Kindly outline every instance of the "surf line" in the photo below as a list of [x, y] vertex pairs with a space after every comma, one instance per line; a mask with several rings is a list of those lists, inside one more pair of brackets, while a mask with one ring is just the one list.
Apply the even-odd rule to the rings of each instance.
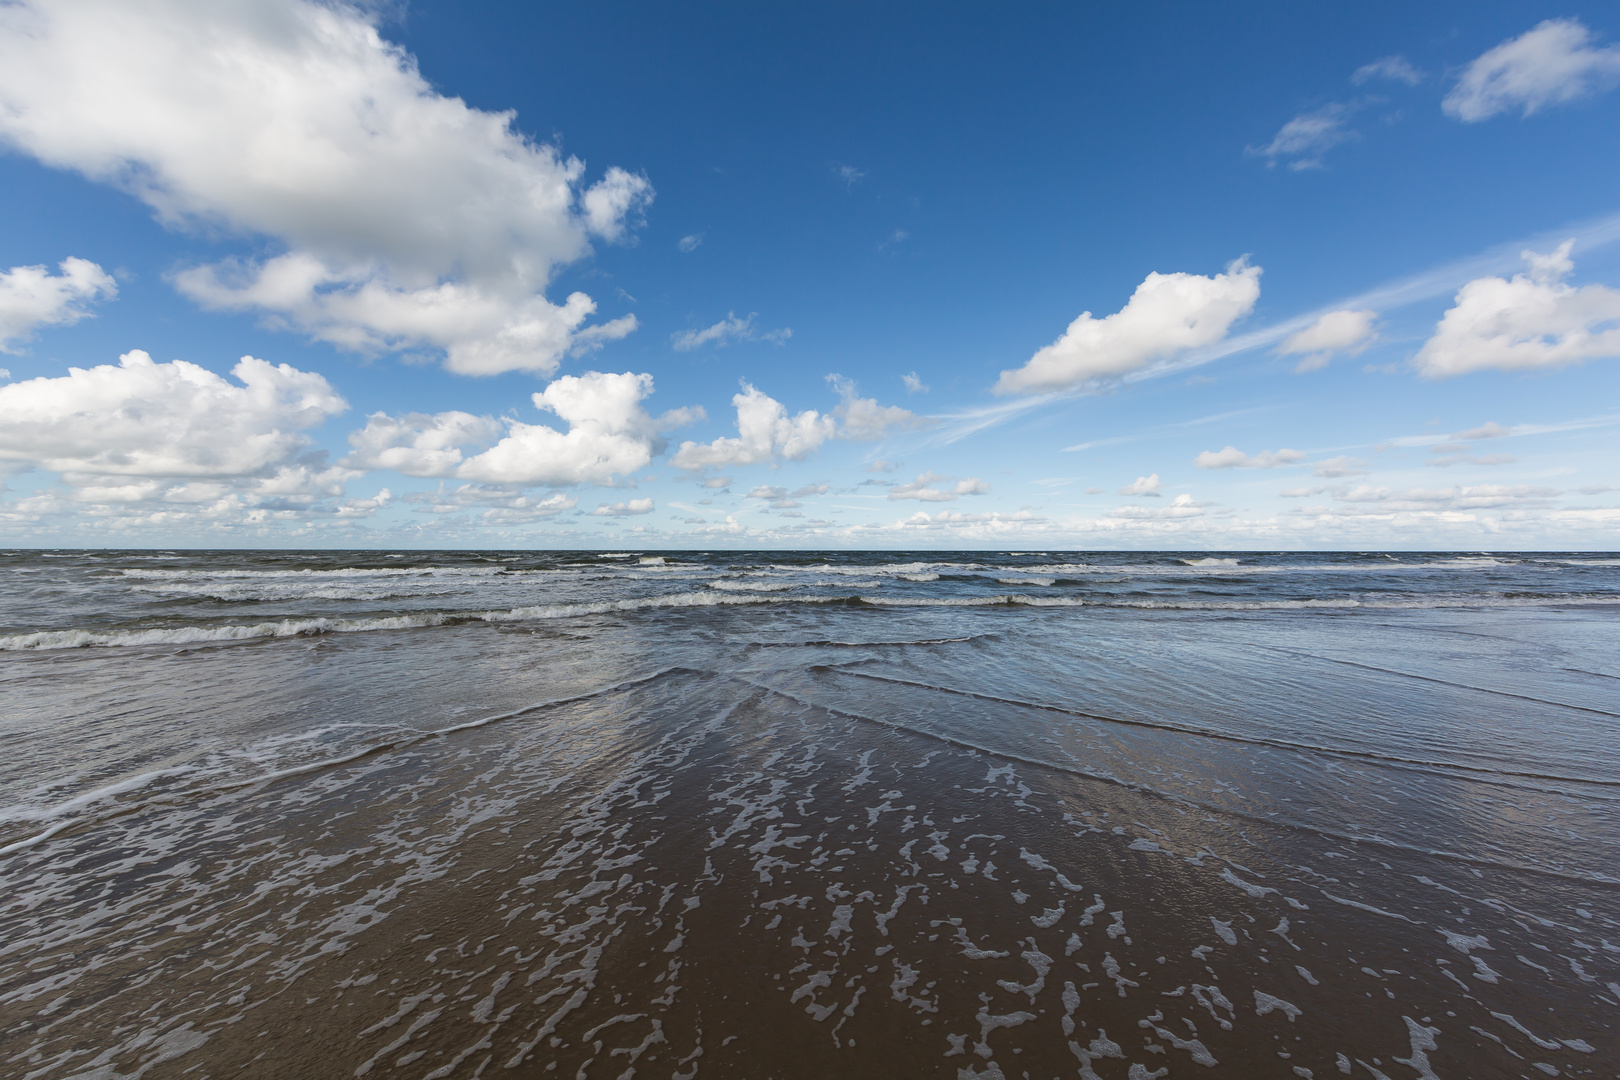
[[[1496, 778], [1511, 777], [1580, 785], [1620, 787], [1620, 781], [1569, 777], [1563, 775], [1492, 769], [1361, 751], [1224, 733], [1215, 730], [1106, 716], [1056, 705], [1001, 697], [977, 692], [849, 669], [850, 665], [864, 661], [853, 661], [846, 664], [813, 664], [808, 670], [832, 671], [853, 677], [868, 679], [1084, 718], [1106, 723], [1203, 737], [1223, 741], [1355, 758], [1407, 767], [1416, 766], [1433, 775], [1453, 775], [1457, 771], [1478, 774], [1469, 780], [1517, 788], [1521, 787]], [[1579, 797], [1598, 797], [1584, 794]]]
[[179, 801], [234, 792], [339, 767], [383, 753], [398, 751], [460, 732], [519, 718], [528, 714], [636, 688], [670, 676], [683, 674], [701, 676], [713, 673], [682, 666], [671, 666], [645, 675], [632, 677], [604, 687], [574, 695], [532, 703], [513, 710], [442, 728], [416, 733], [362, 748], [340, 757], [323, 759], [247, 778], [162, 794], [122, 804], [100, 814], [83, 818], [65, 818], [39, 833], [0, 847], [0, 858], [39, 844], [69, 830], [90, 829], [123, 816]]
[[1101, 773], [1097, 773], [978, 744], [959, 738], [876, 718], [807, 699], [795, 693], [752, 680], [740, 675], [724, 675], [805, 707], [938, 742], [954, 748], [978, 752], [989, 757], [1101, 782], [1173, 803], [1270, 827], [1295, 830], [1353, 844], [1368, 844], [1394, 850], [1424, 855], [1472, 866], [1476, 865], [1598, 886], [1620, 886], [1620, 879], [1603, 875], [1594, 876], [1513, 862], [1493, 860], [1405, 843], [1376, 836], [1364, 836], [1195, 800], [1182, 795]]

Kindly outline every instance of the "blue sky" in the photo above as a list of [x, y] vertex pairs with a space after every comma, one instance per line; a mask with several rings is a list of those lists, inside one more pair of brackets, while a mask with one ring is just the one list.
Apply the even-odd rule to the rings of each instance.
[[0, 471], [0, 542], [14, 545], [1614, 549], [1620, 524], [1620, 144], [1620, 26], [1610, 5], [1027, 5], [520, 5], [428, 3], [362, 9], [300, 2], [85, 3], [0, 7]]

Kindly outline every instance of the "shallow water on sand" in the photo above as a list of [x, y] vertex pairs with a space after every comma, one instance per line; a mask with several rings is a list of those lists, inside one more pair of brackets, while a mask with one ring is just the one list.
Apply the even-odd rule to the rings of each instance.
[[643, 1076], [1440, 1077], [1612, 1076], [1620, 1056], [1620, 650], [1620, 560], [1612, 556], [987, 554], [17, 553], [1, 561], [0, 1073], [31, 1077]]

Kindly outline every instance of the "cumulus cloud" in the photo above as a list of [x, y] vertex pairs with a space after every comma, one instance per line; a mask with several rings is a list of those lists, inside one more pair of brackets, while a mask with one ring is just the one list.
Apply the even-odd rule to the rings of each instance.
[[1354, 104], [1333, 102], [1311, 111], [1299, 114], [1284, 124], [1270, 143], [1263, 147], [1249, 147], [1248, 153], [1266, 158], [1268, 167], [1273, 167], [1281, 160], [1289, 160], [1288, 167], [1295, 171], [1322, 167], [1322, 156], [1333, 147], [1360, 137], [1358, 133], [1348, 127], [1348, 121], [1357, 108]]
[[807, 410], [790, 417], [782, 404], [745, 382], [743, 388], [732, 400], [737, 412], [738, 437], [719, 437], [709, 444], [685, 441], [671, 460], [677, 468], [693, 470], [714, 467], [741, 466], [773, 461], [779, 459], [800, 460], [836, 434], [836, 417], [822, 415], [814, 410]]
[[1057, 391], [1093, 380], [1117, 378], [1183, 352], [1220, 341], [1234, 322], [1249, 313], [1258, 299], [1261, 269], [1240, 258], [1229, 265], [1224, 273], [1209, 277], [1183, 273], [1150, 273], [1121, 310], [1098, 320], [1088, 311], [1081, 314], [1058, 340], [1036, 352], [1022, 368], [1003, 371], [994, 389], [999, 394]]
[[59, 264], [59, 273], [52, 275], [44, 265], [19, 266], [0, 273], [0, 352], [16, 353], [16, 345], [32, 336], [37, 327], [70, 325], [89, 315], [88, 305], [99, 300], [110, 300], [117, 296], [116, 283], [97, 263], [70, 256]]
[[1131, 483], [1119, 489], [1118, 494], [1132, 496], [1156, 496], [1160, 495], [1161, 482], [1158, 474], [1154, 473], [1147, 476], [1139, 477]]
[[684, 253], [689, 253], [697, 249], [703, 242], [705, 234], [701, 233], [687, 235], [683, 237], [678, 241], [677, 246], [680, 251]]
[[435, 414], [414, 413], [395, 418], [381, 412], [370, 415], [366, 427], [349, 435], [353, 453], [345, 460], [362, 469], [390, 469], [410, 476], [427, 477], [452, 475], [463, 460], [463, 446], [492, 443], [500, 436], [501, 424], [492, 417], [472, 415], [458, 410]]
[[651, 513], [655, 508], [653, 499], [649, 497], [611, 504], [604, 503], [599, 505], [597, 509], [590, 512], [592, 516], [617, 517], [643, 515]]
[[751, 313], [745, 318], [738, 318], [734, 313], [707, 328], [677, 332], [671, 336], [672, 346], [676, 351], [691, 351], [709, 343], [721, 348], [732, 341], [746, 341], [763, 340], [780, 345], [793, 336], [791, 328], [784, 328], [762, 333], [755, 330], [754, 322], [758, 313]]
[[1442, 103], [1443, 112], [1466, 123], [1478, 122], [1505, 112], [1522, 109], [1522, 116], [1529, 116], [1547, 106], [1564, 104], [1611, 88], [1620, 82], [1620, 46], [1595, 47], [1593, 33], [1576, 18], [1546, 20], [1518, 37], [1503, 42], [1470, 62]]
[[906, 389], [908, 393], [925, 393], [929, 392], [929, 386], [921, 381], [915, 370], [901, 377]]
[[1549, 255], [1523, 251], [1529, 270], [1510, 279], [1489, 276], [1468, 282], [1456, 295], [1453, 307], [1444, 314], [1434, 333], [1414, 358], [1416, 369], [1427, 377], [1440, 378], [1486, 369], [1533, 370], [1620, 356], [1620, 291], [1599, 285], [1573, 287], [1562, 281], [1573, 269], [1570, 239]]
[[[488, 484], [561, 486], [587, 482], [608, 483], [647, 465], [667, 445], [660, 432], [695, 418], [693, 411], [677, 410], [655, 419], [640, 404], [653, 390], [653, 378], [648, 374], [588, 372], [580, 376], [562, 376], [531, 397], [536, 408], [551, 413], [568, 424], [567, 432], [506, 417], [499, 421], [455, 411], [437, 414], [410, 414], [396, 419], [380, 412], [369, 417], [366, 427], [349, 435], [353, 453], [344, 462], [356, 468], [390, 468], [412, 476], [449, 476]], [[493, 442], [487, 449], [468, 455], [468, 446]]]
[[853, 186], [867, 175], [864, 171], [852, 165], [844, 165], [833, 167], [834, 174], [847, 190], [852, 190]]
[[890, 432], [908, 430], [928, 426], [930, 421], [898, 406], [882, 406], [873, 398], [859, 398], [857, 385], [853, 381], [836, 374], [827, 375], [827, 380], [840, 395], [842, 401], [832, 412], [838, 421], [838, 437], [852, 441], [874, 441], [882, 438]]
[[1356, 355], [1365, 350], [1378, 335], [1373, 325], [1378, 313], [1370, 310], [1339, 310], [1323, 314], [1310, 326], [1292, 335], [1283, 342], [1278, 351], [1280, 355], [1304, 355], [1295, 370], [1302, 373], [1323, 368], [1335, 354]]
[[1296, 464], [1305, 460], [1306, 453], [1286, 448], [1273, 451], [1263, 451], [1254, 455], [1247, 454], [1228, 444], [1222, 451], [1203, 451], [1193, 461], [1198, 468], [1213, 469], [1242, 468], [1271, 468]]
[[961, 496], [982, 494], [989, 491], [989, 484], [977, 478], [967, 478], [950, 483], [952, 478], [928, 471], [918, 475], [912, 482], [894, 486], [888, 491], [888, 498], [892, 500], [911, 499], [930, 502], [953, 501]]
[[1384, 57], [1358, 68], [1351, 76], [1351, 81], [1358, 86], [1376, 78], [1403, 83], [1413, 87], [1425, 77], [1424, 73], [1415, 67], [1403, 56], [1397, 54]]
[[584, 164], [514, 130], [512, 112], [490, 113], [437, 93], [418, 72], [414, 58], [379, 35], [366, 8], [298, 0], [272, 5], [174, 0], [135, 5], [105, 0], [58, 6], [25, 0], [0, 7], [0, 139], [45, 163], [123, 188], [145, 202], [166, 227], [263, 239], [282, 250], [273, 256], [191, 267], [173, 278], [183, 292], [210, 309], [259, 311], [268, 321], [362, 353], [423, 346], [445, 349], [447, 368], [465, 374], [554, 370], [562, 354], [588, 350], [633, 331], [633, 315], [586, 327], [597, 305], [581, 291], [554, 305], [543, 294], [555, 268], [588, 255], [590, 237], [622, 241], [654, 193], [645, 178], [614, 167], [587, 187]]
[[810, 409], [790, 417], [784, 405], [748, 384], [732, 400], [737, 412], [738, 437], [721, 437], [708, 444], [684, 442], [671, 461], [678, 468], [693, 470], [801, 459], [832, 438], [865, 442], [881, 438], [890, 431], [925, 426], [930, 421], [899, 407], [881, 405], [873, 398], [860, 398], [854, 382], [835, 374], [827, 377], [842, 399], [829, 415]]
[[310, 445], [306, 431], [349, 407], [321, 375], [245, 356], [232, 368], [237, 384], [197, 365], [178, 360], [160, 364], [140, 349], [122, 354], [119, 364], [69, 369], [67, 376], [27, 380], [0, 386], [0, 460], [27, 462], [76, 477], [218, 478], [256, 476], [269, 480], [279, 471], [295, 470], [294, 460]]

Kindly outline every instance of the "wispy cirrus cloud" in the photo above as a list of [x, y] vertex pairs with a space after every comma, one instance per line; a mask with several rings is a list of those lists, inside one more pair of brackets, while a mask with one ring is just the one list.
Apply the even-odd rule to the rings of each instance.
[[1596, 36], [1577, 18], [1548, 19], [1521, 35], [1503, 42], [1469, 63], [1441, 104], [1444, 113], [1466, 123], [1475, 123], [1518, 109], [1525, 118], [1550, 106], [1568, 103], [1620, 86], [1620, 45], [1596, 46]]
[[756, 312], [740, 318], [731, 311], [725, 318], [705, 328], [680, 331], [671, 336], [672, 347], [679, 352], [691, 351], [706, 345], [723, 347], [734, 341], [765, 341], [779, 346], [792, 337], [792, 328], [781, 328], [771, 331], [761, 332], [755, 328]]

